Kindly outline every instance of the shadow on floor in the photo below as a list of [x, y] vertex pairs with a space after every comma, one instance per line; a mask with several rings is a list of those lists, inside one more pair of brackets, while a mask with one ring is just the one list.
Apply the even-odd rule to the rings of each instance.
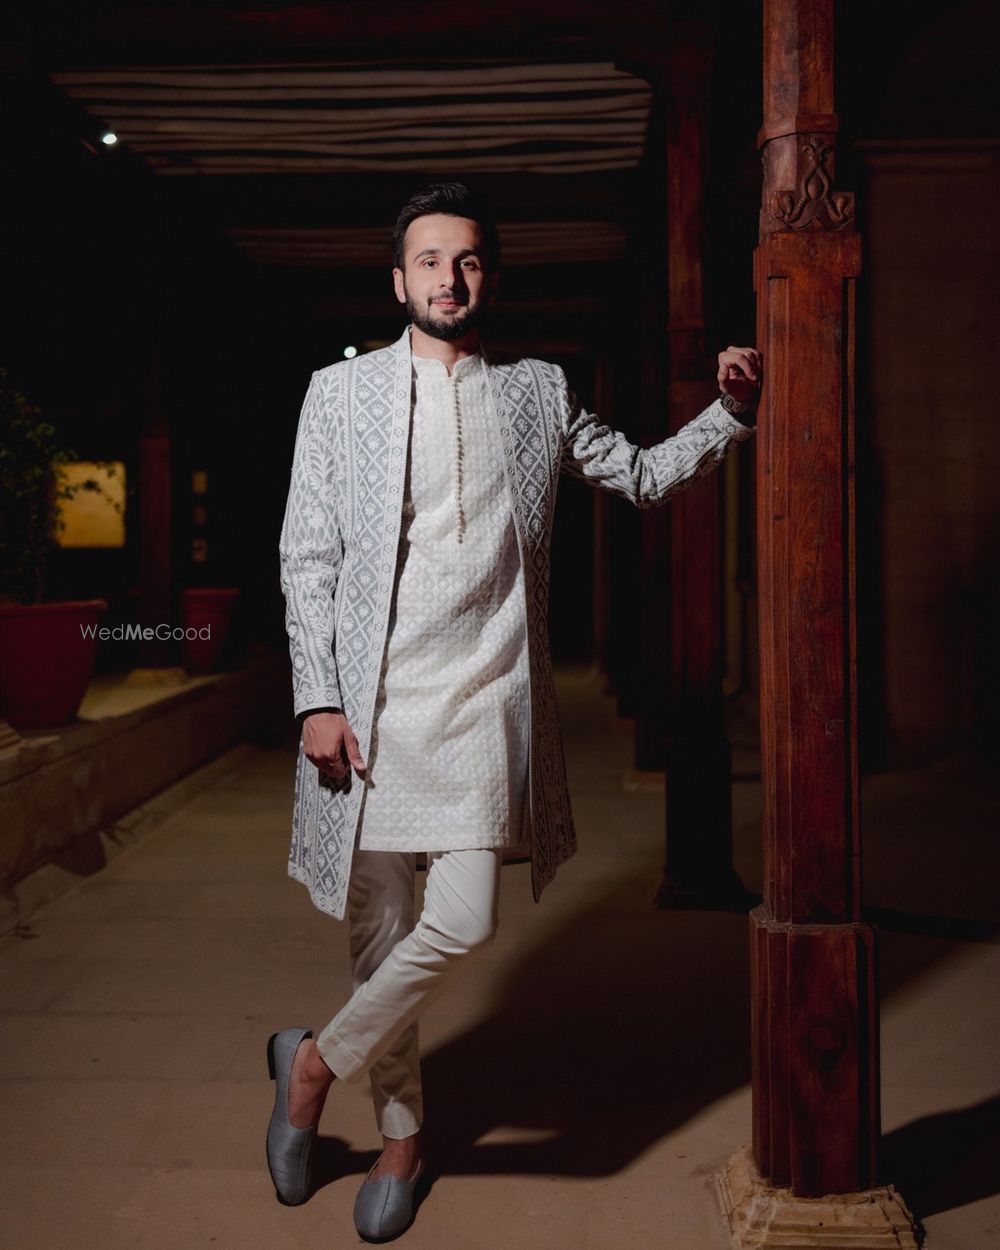
[[[712, 913], [664, 912], [635, 907], [636, 889], [623, 888], [588, 906], [509, 978], [494, 1014], [477, 1028], [428, 1057], [424, 1068], [429, 1107], [448, 1107], [445, 1124], [428, 1124], [428, 1139], [452, 1167], [471, 1172], [538, 1172], [597, 1177], [620, 1171], [661, 1137], [749, 1079], [749, 1019], [746, 921], [742, 917]], [[499, 1124], [551, 1136], [528, 1144], [493, 1144], [473, 1149], [474, 1142]]]
[[[434, 1170], [455, 1174], [533, 1174], [598, 1178], [620, 1172], [658, 1141], [750, 1080], [747, 919], [722, 912], [662, 911], [636, 905], [644, 893], [651, 899], [656, 883], [647, 871], [592, 902], [519, 966], [500, 989], [496, 1010], [481, 1024], [423, 1059], [425, 1103], [432, 1110], [424, 1125], [425, 1148]], [[883, 1170], [921, 1217], [996, 1193], [995, 1139], [1000, 1118], [1000, 1098], [978, 1106], [924, 1118], [885, 1137]], [[940, 935], [914, 943], [906, 934], [883, 934], [883, 987], [886, 995], [957, 950], [960, 942]], [[319, 1168], [322, 1184], [366, 1169], [378, 1154], [351, 1152], [336, 1138], [322, 1141]], [[500, 1126], [528, 1140], [475, 1144]]]
[[[749, 1020], [746, 918], [732, 914], [658, 911], [650, 903], [658, 882], [646, 874], [591, 902], [543, 946], [534, 949], [499, 989], [496, 1009], [477, 1027], [423, 1058], [422, 1072], [427, 1116], [423, 1132], [428, 1157], [446, 1172], [468, 1174], [526, 1173], [601, 1177], [622, 1170], [656, 1141], [716, 1099], [744, 1085], [749, 1078]], [[358, 1160], [334, 1139], [323, 1140], [320, 1171], [326, 1182], [357, 1168]], [[527, 1141], [474, 1145], [498, 1126], [524, 1131]], [[449, 993], [462, 994], [458, 982]], [[465, 974], [477, 977], [475, 964]]]
[[918, 1218], [923, 1218], [995, 1195], [1000, 1191], [997, 1162], [1000, 1157], [1000, 1099], [1000, 1095], [974, 1105], [944, 1113], [923, 1117], [887, 1135], [883, 1140], [883, 1172], [907, 1199]]

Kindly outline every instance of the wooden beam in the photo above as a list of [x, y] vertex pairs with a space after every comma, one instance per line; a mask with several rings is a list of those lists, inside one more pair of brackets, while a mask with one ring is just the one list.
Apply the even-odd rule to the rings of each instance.
[[[398, 211], [415, 190], [443, 175], [430, 164], [420, 175], [381, 172], [307, 176], [291, 173], [279, 176], [250, 174], [236, 178], [207, 175], [194, 179], [158, 178], [157, 193], [167, 210], [195, 202], [204, 221], [220, 226], [259, 226], [321, 228], [384, 226], [390, 233]], [[512, 222], [551, 222], [573, 218], [606, 220], [629, 232], [639, 220], [646, 171], [638, 168], [578, 177], [572, 176], [480, 174], [474, 184], [488, 195], [500, 220]]]
[[[217, 58], [235, 62], [315, 59], [350, 60], [360, 51], [378, 50], [381, 61], [403, 61], [418, 54], [448, 57], [448, 45], [459, 39], [476, 53], [534, 59], [540, 46], [617, 39], [624, 29], [635, 44], [666, 39], [670, 28], [667, 6], [625, 0], [611, 8], [601, 0], [551, 0], [542, 8], [531, 0], [506, 0], [502, 6], [455, 3], [415, 4], [408, 0], [367, 0], [362, 4], [308, 3], [266, 6], [183, 4], [117, 5], [106, 13], [83, 7], [78, 11], [63, 11], [58, 20], [42, 25], [26, 10], [19, 23], [31, 42], [64, 53], [67, 65], [100, 64], [109, 46], [116, 49], [119, 64], [126, 56], [130, 62], [194, 64]], [[531, 53], [526, 57], [525, 31], [531, 29]]]

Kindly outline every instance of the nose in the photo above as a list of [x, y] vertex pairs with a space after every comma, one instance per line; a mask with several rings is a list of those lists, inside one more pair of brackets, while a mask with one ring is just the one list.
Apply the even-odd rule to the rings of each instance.
[[439, 291], [453, 292], [457, 295], [464, 289], [464, 276], [460, 266], [456, 266], [451, 262], [443, 261], [437, 273], [439, 280]]

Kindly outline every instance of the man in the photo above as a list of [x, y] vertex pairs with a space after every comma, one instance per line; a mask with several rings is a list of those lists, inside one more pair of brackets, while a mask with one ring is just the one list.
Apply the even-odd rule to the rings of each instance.
[[[280, 1199], [297, 1203], [309, 1195], [315, 1130], [331, 1082], [370, 1079], [384, 1148], [357, 1195], [354, 1223], [363, 1237], [386, 1239], [408, 1227], [422, 1164], [418, 1015], [496, 933], [500, 870], [504, 845], [530, 849], [534, 900], [575, 848], [547, 641], [549, 549], [557, 476], [561, 469], [646, 507], [660, 503], [717, 465], [734, 443], [750, 437], [762, 361], [755, 349], [730, 347], [719, 355], [720, 399], [659, 446], [640, 450], [581, 407], [558, 366], [530, 358], [496, 365], [480, 343], [480, 328], [496, 297], [501, 246], [487, 205], [463, 184], [444, 182], [419, 191], [401, 211], [394, 236], [396, 293], [410, 320], [397, 344], [314, 372], [301, 413], [279, 551], [293, 674], [295, 714], [302, 719], [289, 873], [308, 887], [316, 907], [349, 921], [354, 995], [316, 1038], [306, 1029], [285, 1029], [269, 1040], [269, 1069], [277, 1084], [268, 1137], [268, 1163]], [[427, 853], [424, 909], [414, 923], [415, 853]]]

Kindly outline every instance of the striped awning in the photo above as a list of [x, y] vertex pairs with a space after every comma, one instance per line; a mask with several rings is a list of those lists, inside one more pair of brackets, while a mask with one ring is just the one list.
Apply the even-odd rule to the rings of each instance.
[[160, 174], [210, 175], [434, 171], [441, 173], [583, 173], [636, 167], [642, 158], [651, 99], [650, 84], [609, 62], [382, 65], [350, 63], [128, 67], [56, 71], [51, 79]]

